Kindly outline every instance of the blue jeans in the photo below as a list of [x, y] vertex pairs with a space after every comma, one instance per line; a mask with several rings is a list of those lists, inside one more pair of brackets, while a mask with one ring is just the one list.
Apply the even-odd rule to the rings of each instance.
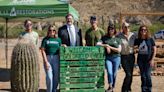
[[128, 55], [121, 55], [121, 63], [125, 73], [126, 74], [124, 79], [122, 87], [122, 91], [120, 92], [126, 92], [131, 91], [131, 87], [133, 75], [133, 70], [134, 66], [135, 58], [134, 54], [130, 54]]
[[152, 91], [152, 87], [151, 72], [151, 67], [149, 63], [148, 55], [141, 55], [139, 54], [137, 59], [139, 68], [140, 70], [141, 77], [141, 81], [142, 83], [141, 84], [142, 92], [151, 92]]
[[59, 56], [57, 55], [47, 55], [47, 58], [50, 65], [50, 68], [48, 70], [45, 68], [45, 64], [44, 66], [46, 74], [46, 80], [47, 92], [56, 92], [57, 90], [57, 88], [59, 80]]
[[106, 67], [108, 75], [108, 83], [112, 85], [113, 89], [115, 86], [115, 84], [117, 72], [119, 68], [120, 62], [120, 56], [115, 57], [117, 56], [113, 57], [114, 56], [107, 56], [106, 59]]

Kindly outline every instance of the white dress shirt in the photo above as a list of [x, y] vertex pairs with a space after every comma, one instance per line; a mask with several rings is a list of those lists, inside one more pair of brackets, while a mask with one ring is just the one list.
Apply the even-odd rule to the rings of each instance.
[[74, 25], [67, 25], [67, 29], [69, 34], [70, 40], [70, 46], [76, 46], [76, 31]]

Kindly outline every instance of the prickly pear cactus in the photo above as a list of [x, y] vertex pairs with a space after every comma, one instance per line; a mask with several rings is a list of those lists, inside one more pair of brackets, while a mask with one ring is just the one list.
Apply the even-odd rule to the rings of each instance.
[[31, 44], [27, 43], [23, 43], [21, 42], [19, 43], [14, 47], [12, 55], [11, 72], [11, 88], [12, 92], [38, 92], [39, 82], [39, 63], [38, 59], [37, 50], [35, 46]]

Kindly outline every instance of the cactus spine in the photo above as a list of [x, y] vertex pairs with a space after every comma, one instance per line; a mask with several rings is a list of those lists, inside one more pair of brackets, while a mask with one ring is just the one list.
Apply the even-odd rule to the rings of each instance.
[[36, 47], [34, 45], [27, 43], [19, 43], [14, 47], [12, 55], [11, 72], [11, 86], [12, 92], [36, 92], [38, 91], [39, 83], [39, 67], [37, 51]]

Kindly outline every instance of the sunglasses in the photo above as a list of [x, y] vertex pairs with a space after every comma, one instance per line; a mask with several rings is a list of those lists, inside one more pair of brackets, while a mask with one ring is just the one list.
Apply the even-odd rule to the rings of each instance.
[[128, 29], [130, 27], [128, 26], [124, 26], [124, 28]]
[[32, 26], [32, 23], [27, 23], [26, 26]]
[[57, 30], [48, 30], [50, 33], [51, 31], [55, 32]]
[[114, 30], [114, 28], [110, 28], [107, 30]]
[[147, 32], [147, 29], [141, 29], [142, 32]]

